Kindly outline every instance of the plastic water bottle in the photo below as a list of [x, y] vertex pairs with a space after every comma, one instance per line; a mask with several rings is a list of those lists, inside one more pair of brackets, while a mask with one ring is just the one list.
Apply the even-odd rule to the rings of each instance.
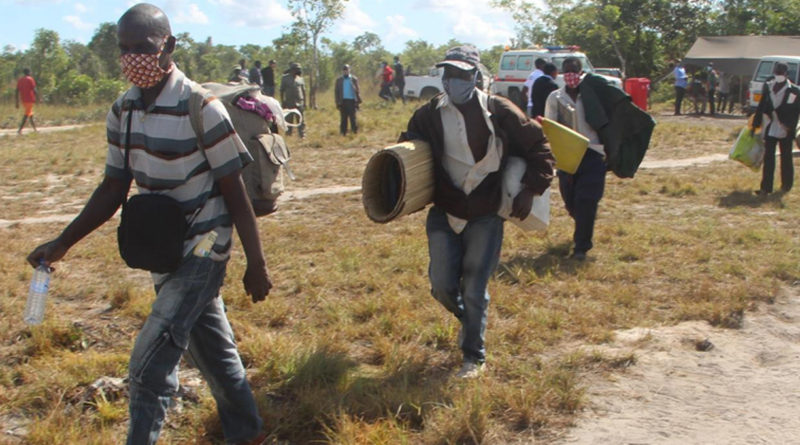
[[194, 251], [194, 255], [202, 258], [209, 257], [212, 251], [213, 246], [218, 236], [217, 231], [211, 231], [196, 245]]
[[47, 295], [50, 281], [50, 268], [44, 264], [40, 264], [35, 270], [32, 277], [30, 285], [29, 292], [23, 317], [26, 324], [31, 325], [39, 325], [43, 320], [45, 311]]

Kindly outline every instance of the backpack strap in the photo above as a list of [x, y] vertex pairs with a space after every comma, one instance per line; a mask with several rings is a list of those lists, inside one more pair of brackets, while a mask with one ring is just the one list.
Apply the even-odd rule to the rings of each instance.
[[202, 109], [206, 99], [210, 97], [211, 93], [200, 85], [195, 83], [191, 83], [191, 93], [189, 99], [189, 115], [191, 124], [196, 136], [197, 142], [201, 149], [205, 149], [203, 142], [204, 129]]

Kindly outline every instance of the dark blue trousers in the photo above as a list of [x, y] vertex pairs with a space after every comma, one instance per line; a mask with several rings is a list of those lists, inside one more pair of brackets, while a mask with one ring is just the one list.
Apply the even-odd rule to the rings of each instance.
[[603, 195], [607, 168], [603, 156], [592, 149], [588, 149], [575, 174], [571, 174], [558, 170], [559, 188], [567, 210], [576, 223], [573, 238], [575, 246], [573, 251], [585, 253], [593, 247], [592, 240], [595, 221], [599, 202]]

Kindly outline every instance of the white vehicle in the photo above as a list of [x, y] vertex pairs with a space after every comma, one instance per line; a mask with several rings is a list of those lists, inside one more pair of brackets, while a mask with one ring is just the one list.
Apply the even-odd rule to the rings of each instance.
[[[428, 100], [443, 91], [442, 78], [443, 68], [432, 67], [429, 71], [428, 75], [405, 75], [405, 96], [409, 98], [418, 98], [424, 100]], [[483, 90], [488, 91], [488, 85], [491, 81], [491, 75], [486, 67], [480, 64], [479, 68], [484, 79]]]
[[800, 56], [765, 56], [760, 59], [749, 85], [748, 112], [754, 112], [760, 101], [764, 82], [772, 77], [775, 63], [780, 62], [786, 63], [788, 67], [787, 77], [793, 84], [800, 84], [800, 70], [797, 69], [800, 65]]
[[[507, 97], [515, 103], [519, 104], [523, 103], [522, 91], [524, 83], [530, 74], [535, 68], [534, 63], [536, 59], [541, 58], [548, 62], [553, 63], [561, 72], [561, 67], [564, 60], [569, 57], [576, 57], [581, 60], [584, 72], [594, 72], [593, 66], [584, 53], [580, 52], [577, 46], [562, 47], [533, 48], [518, 50], [506, 50], [501, 57], [498, 72], [492, 83], [492, 92]], [[621, 78], [598, 74], [620, 89], [623, 89]], [[564, 86], [563, 77], [560, 73], [556, 81], [559, 86]]]

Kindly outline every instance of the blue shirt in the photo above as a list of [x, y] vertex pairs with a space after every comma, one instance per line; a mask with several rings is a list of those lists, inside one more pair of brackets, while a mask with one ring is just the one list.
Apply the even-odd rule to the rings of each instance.
[[352, 84], [352, 78], [348, 76], [344, 77], [342, 85], [342, 98], [345, 99], [355, 100], [356, 99], [354, 91]]
[[677, 87], [686, 88], [688, 83], [688, 77], [684, 68], [680, 66], [678, 66], [674, 69], [673, 74], [675, 78], [675, 86]]

